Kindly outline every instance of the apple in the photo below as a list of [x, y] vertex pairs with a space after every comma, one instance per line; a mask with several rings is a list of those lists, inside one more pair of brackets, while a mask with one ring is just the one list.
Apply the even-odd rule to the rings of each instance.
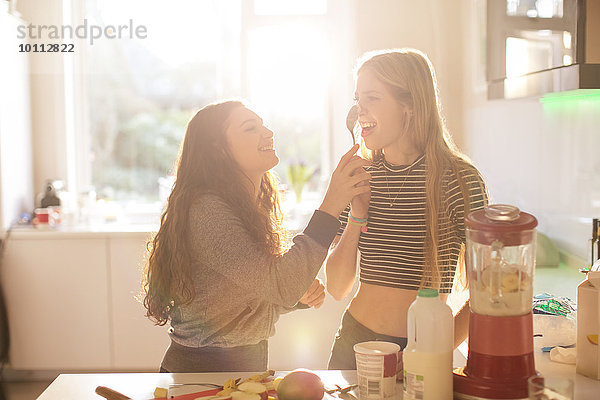
[[279, 400], [321, 400], [324, 395], [324, 386], [319, 376], [311, 371], [303, 369], [297, 369], [284, 376], [277, 388], [277, 393]]

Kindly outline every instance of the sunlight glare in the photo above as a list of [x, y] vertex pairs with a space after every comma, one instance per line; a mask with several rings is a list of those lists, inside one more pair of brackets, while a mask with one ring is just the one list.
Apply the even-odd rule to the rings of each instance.
[[302, 24], [273, 25], [251, 31], [248, 53], [248, 65], [249, 87], [252, 99], [257, 106], [278, 114], [282, 116], [295, 116], [310, 113], [322, 114], [325, 105], [328, 88], [328, 72], [327, 37], [323, 32], [310, 25]]
[[215, 11], [220, 15], [235, 11], [227, 9], [233, 2], [227, 1], [216, 3], [188, 0], [179, 0], [166, 3], [158, 0], [136, 0], [126, 1], [104, 0], [100, 9], [104, 24], [109, 25], [127, 24], [131, 18], [135, 25], [144, 25], [147, 29], [147, 38], [138, 42], [164, 63], [173, 68], [198, 60], [211, 60], [220, 49], [220, 42], [209, 38], [219, 34], [221, 20], [215, 17]]

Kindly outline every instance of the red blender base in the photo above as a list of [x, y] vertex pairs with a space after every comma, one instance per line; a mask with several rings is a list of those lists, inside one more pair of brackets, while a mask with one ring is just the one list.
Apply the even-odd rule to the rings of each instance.
[[454, 391], [455, 399], [528, 399], [527, 379], [532, 375], [536, 375], [533, 352], [533, 340], [532, 313], [520, 316], [501, 317], [480, 315], [471, 312], [469, 327], [469, 349], [466, 367], [454, 370]]

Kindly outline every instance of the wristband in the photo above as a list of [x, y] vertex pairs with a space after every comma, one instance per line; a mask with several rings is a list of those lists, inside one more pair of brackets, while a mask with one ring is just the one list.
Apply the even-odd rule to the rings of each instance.
[[348, 217], [348, 223], [354, 225], [355, 225], [362, 227], [360, 228], [361, 232], [368, 232], [367, 223], [368, 218], [354, 218], [349, 210]]
[[349, 210], [348, 217], [356, 222], [360, 223], [367, 222], [368, 218], [358, 218], [354, 217], [351, 213], [351, 210]]

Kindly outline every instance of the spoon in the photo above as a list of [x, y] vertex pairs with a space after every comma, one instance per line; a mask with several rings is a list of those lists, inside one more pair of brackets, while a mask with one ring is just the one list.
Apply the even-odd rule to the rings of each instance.
[[352, 139], [353, 145], [356, 144], [356, 136], [355, 129], [357, 124], [358, 114], [358, 107], [357, 105], [353, 105], [349, 110], [346, 119], [346, 126], [350, 133], [352, 137]]

